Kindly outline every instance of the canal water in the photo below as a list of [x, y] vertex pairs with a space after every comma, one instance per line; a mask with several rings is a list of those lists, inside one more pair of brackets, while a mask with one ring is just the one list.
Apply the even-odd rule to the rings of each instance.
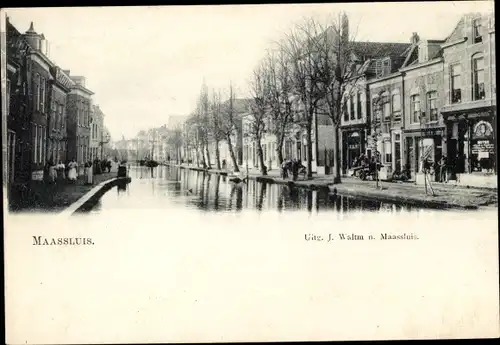
[[104, 195], [91, 211], [91, 213], [101, 213], [126, 208], [167, 208], [171, 207], [214, 212], [236, 212], [244, 210], [285, 212], [290, 211], [300, 211], [312, 213], [329, 212], [339, 214], [346, 214], [356, 212], [379, 212], [402, 213], [419, 212], [423, 210], [406, 205], [383, 202], [362, 198], [356, 198], [334, 195], [326, 191], [315, 191], [298, 188], [291, 188], [287, 185], [262, 183], [251, 180], [246, 183], [237, 184], [229, 181], [229, 177], [167, 166], [160, 166], [156, 168], [138, 167], [132, 166], [129, 173], [133, 181], [129, 184], [116, 187]]
[[[200, 340], [210, 342], [378, 339], [390, 334], [396, 339], [442, 334], [465, 338], [482, 332], [497, 321], [484, 311], [498, 306], [498, 233], [497, 212], [462, 212], [413, 209], [401, 206], [341, 197], [333, 198], [324, 193], [257, 183], [235, 185], [222, 176], [162, 166], [154, 169], [130, 168], [131, 183], [109, 190], [90, 213], [62, 218], [50, 214], [10, 217], [5, 237], [8, 308], [16, 312], [10, 320], [27, 320], [18, 329], [29, 329], [39, 343], [67, 343], [138, 342], [195, 342]], [[84, 238], [92, 245], [70, 246], [37, 246], [32, 243], [34, 235], [49, 239]], [[60, 315], [64, 316], [65, 338], [52, 338], [60, 333]], [[313, 240], [313, 236], [324, 236], [324, 241]], [[386, 233], [394, 239], [383, 239]]]

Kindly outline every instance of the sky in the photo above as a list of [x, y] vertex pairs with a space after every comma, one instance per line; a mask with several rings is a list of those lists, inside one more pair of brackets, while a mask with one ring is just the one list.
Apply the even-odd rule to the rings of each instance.
[[461, 16], [468, 12], [493, 12], [493, 1], [447, 1], [441, 2], [306, 4], [198, 6], [102, 7], [86, 7], [10, 9], [4, 11], [20, 32], [25, 32], [33, 21], [36, 32], [44, 34], [50, 45], [49, 58], [63, 69], [71, 70], [72, 75], [86, 76], [86, 86], [94, 92], [94, 104], [98, 104], [105, 114], [105, 122], [114, 140], [134, 137], [139, 130], [167, 124], [169, 115], [189, 115], [193, 110], [204, 79], [210, 89], [227, 90], [231, 80], [235, 87], [237, 97], [247, 97], [248, 82], [253, 70], [273, 41], [279, 40], [287, 30], [304, 17], [312, 16], [324, 21], [329, 15], [344, 11], [349, 15], [350, 32], [355, 34], [357, 41], [408, 42], [413, 32], [417, 32], [422, 39], [443, 39], [451, 33]]

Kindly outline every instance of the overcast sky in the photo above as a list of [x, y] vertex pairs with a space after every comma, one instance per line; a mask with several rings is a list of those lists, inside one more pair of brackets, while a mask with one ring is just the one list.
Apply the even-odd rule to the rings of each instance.
[[20, 32], [25, 32], [33, 20], [36, 32], [43, 33], [50, 44], [50, 58], [62, 68], [71, 70], [71, 74], [86, 76], [88, 88], [95, 92], [94, 103], [99, 105], [106, 115], [105, 122], [114, 139], [135, 136], [139, 130], [168, 123], [168, 115], [188, 115], [193, 109], [204, 77], [209, 87], [227, 88], [230, 80], [236, 85], [238, 96], [244, 97], [247, 89], [246, 82], [271, 41], [279, 39], [282, 33], [303, 16], [318, 16], [320, 20], [325, 14], [346, 11], [349, 16], [351, 33], [357, 31], [357, 40], [393, 42], [409, 42], [412, 32], [416, 32], [424, 39], [443, 39], [450, 34], [463, 13], [492, 11], [493, 2], [455, 2], [447, 1], [432, 3], [375, 3], [298, 5], [196, 6], [53, 8], [7, 9], [7, 15]]

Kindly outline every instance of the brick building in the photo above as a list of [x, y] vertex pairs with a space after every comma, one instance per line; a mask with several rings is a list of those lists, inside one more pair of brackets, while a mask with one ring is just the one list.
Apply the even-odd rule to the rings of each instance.
[[442, 155], [442, 148], [445, 138], [443, 120], [440, 112], [443, 105], [444, 90], [443, 85], [443, 59], [441, 55], [441, 45], [444, 40], [421, 40], [417, 38], [416, 43], [411, 54], [409, 63], [400, 70], [403, 76], [404, 90], [404, 131], [403, 136], [404, 154], [402, 158], [402, 167], [410, 168], [412, 179], [419, 179], [423, 157], [432, 162], [438, 162]]
[[26, 40], [32, 48], [28, 57], [28, 72], [30, 76], [28, 87], [31, 101], [29, 107], [31, 148], [30, 152], [31, 156], [31, 179], [39, 179], [43, 178], [43, 168], [47, 159], [47, 136], [49, 108], [49, 99], [48, 95], [49, 83], [52, 78], [51, 69], [54, 65], [47, 56], [47, 43], [43, 34], [38, 34], [34, 29], [32, 22], [29, 29], [24, 35]]
[[50, 101], [50, 111], [48, 119], [48, 128], [47, 157], [52, 160], [56, 164], [60, 161], [65, 162], [67, 159], [67, 114], [66, 110], [67, 96], [74, 84], [70, 77], [60, 68], [56, 66], [51, 69], [52, 78], [49, 91]]
[[97, 158], [99, 159], [103, 159], [103, 147], [106, 142], [109, 138], [105, 138], [104, 127], [104, 114], [98, 105], [95, 105], [91, 108], [93, 109], [92, 114], [90, 144], [90, 156], [92, 160]]
[[497, 158], [496, 123], [496, 82], [495, 53], [495, 28], [493, 15], [469, 14], [461, 19], [454, 30], [442, 46], [444, 62], [444, 106], [441, 111], [443, 116], [447, 134], [447, 141], [443, 148], [455, 171], [457, 180], [464, 184], [475, 184], [480, 183], [496, 186]]
[[67, 134], [68, 138], [67, 149], [67, 155], [68, 159], [75, 159], [78, 164], [82, 166], [87, 161], [91, 159], [90, 150], [91, 122], [92, 97], [93, 93], [85, 87], [85, 77], [70, 76], [70, 71], [63, 71], [73, 80], [74, 84], [71, 88], [67, 98]]
[[7, 165], [8, 169], [4, 169], [4, 183], [12, 184], [19, 183], [27, 183], [31, 178], [31, 156], [30, 117], [32, 112], [30, 106], [31, 102], [29, 89], [31, 80], [28, 56], [32, 54], [33, 49], [25, 38], [11, 23], [7, 17], [6, 24], [6, 44], [5, 48], [6, 52], [6, 102], [2, 102], [6, 110], [5, 121], [7, 129], [6, 142], [6, 149]]

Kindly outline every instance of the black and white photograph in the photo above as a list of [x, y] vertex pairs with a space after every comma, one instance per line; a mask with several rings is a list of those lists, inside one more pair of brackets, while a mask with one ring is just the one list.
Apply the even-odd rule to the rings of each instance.
[[499, 299], [495, 14], [493, 1], [335, 3], [4, 8], [1, 15], [2, 135], [6, 344], [241, 342], [491, 338], [500, 336]]

